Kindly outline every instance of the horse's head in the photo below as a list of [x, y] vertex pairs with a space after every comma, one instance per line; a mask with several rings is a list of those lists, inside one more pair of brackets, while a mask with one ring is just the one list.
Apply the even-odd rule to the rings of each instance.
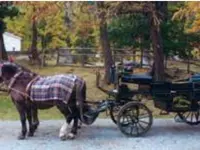
[[0, 83], [4, 81], [9, 80], [13, 77], [15, 77], [13, 76], [17, 73], [18, 69], [17, 66], [10, 64], [12, 63], [7, 63], [3, 62], [5, 63], [0, 63]]

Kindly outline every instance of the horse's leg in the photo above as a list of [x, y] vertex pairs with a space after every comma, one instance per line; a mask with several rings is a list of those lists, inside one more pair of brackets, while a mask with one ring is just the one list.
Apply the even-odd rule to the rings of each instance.
[[64, 116], [66, 120], [66, 122], [64, 122], [64, 123], [60, 129], [59, 134], [60, 139], [62, 140], [66, 140], [66, 136], [68, 127], [72, 119], [69, 114], [68, 109], [69, 108], [66, 108], [65, 104], [61, 103], [63, 102], [58, 102], [57, 105], [56, 105], [59, 110]]
[[73, 117], [74, 123], [73, 121], [73, 125], [70, 132], [67, 136], [67, 138], [72, 139], [74, 139], [77, 133], [78, 125], [78, 116], [74, 116], [76, 117]]
[[64, 115], [66, 119], [66, 123], [65, 121], [61, 128], [59, 134], [60, 139], [63, 140], [67, 140], [65, 139], [69, 137], [65, 135], [67, 135], [68, 128], [70, 128], [70, 124], [72, 119], [72, 117], [70, 117], [64, 114]]
[[20, 135], [19, 134], [18, 139], [25, 139], [26, 134], [27, 130], [26, 123], [26, 110], [23, 104], [19, 103], [16, 103], [16, 106], [20, 116], [21, 126], [22, 124], [22, 129]]
[[64, 122], [64, 123], [60, 129], [59, 134], [60, 139], [62, 140], [66, 140], [67, 128], [67, 122]]
[[33, 127], [34, 131], [38, 128], [39, 124], [38, 114], [38, 110], [35, 104], [34, 106], [33, 104], [32, 111], [33, 123]]
[[30, 106], [28, 107], [27, 108], [27, 112], [26, 110], [27, 116], [27, 117], [29, 125], [29, 129], [28, 136], [32, 137], [34, 134], [34, 129], [32, 119], [32, 113], [31, 106]]
[[79, 119], [78, 122], [78, 129], [81, 129], [82, 123]]

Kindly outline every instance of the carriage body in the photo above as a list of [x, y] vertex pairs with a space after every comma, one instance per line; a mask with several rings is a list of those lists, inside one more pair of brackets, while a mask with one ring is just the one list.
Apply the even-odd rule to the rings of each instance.
[[[131, 98], [138, 94], [153, 96], [152, 97], [155, 107], [168, 112], [179, 112], [192, 111], [196, 111], [199, 109], [200, 93], [200, 75], [198, 74], [194, 75], [190, 78], [180, 82], [168, 82], [170, 81], [162, 82], [155, 82], [153, 81], [153, 77], [147, 73], [141, 74], [133, 74], [131, 70], [124, 69], [123, 71], [118, 72], [117, 85], [118, 90], [118, 94], [116, 97], [116, 101], [124, 101], [128, 102], [134, 100]], [[127, 84], [134, 84], [138, 85], [138, 89], [132, 89], [128, 88]]]
[[[153, 101], [155, 107], [159, 109], [168, 113], [176, 113], [175, 120], [176, 121], [177, 115], [181, 121], [190, 125], [196, 125], [200, 123], [200, 74], [194, 75], [188, 79], [182, 81], [172, 82], [157, 82], [153, 81], [153, 76], [149, 73], [139, 74], [135, 74], [130, 70], [134, 68], [126, 69], [125, 70], [122, 66], [119, 71], [116, 66], [116, 68], [111, 68], [113, 69], [112, 73], [115, 73], [112, 78], [117, 89], [116, 93], [110, 95], [115, 95], [113, 104], [113, 108], [111, 110], [111, 118], [118, 126], [123, 133], [129, 136], [138, 136], [142, 135], [147, 132], [150, 128], [152, 124], [152, 113], [149, 109], [145, 104], [141, 103], [141, 99], [137, 100], [132, 98], [138, 94], [143, 95], [150, 96]], [[148, 125], [140, 128], [140, 118], [144, 118], [146, 114], [146, 121], [142, 120], [143, 124], [144, 123]], [[137, 89], [133, 89], [127, 86], [129, 84], [139, 85]], [[127, 122], [129, 122], [131, 130], [127, 132], [128, 127]], [[145, 112], [145, 115], [140, 113], [141, 112]], [[114, 112], [116, 114], [114, 118], [113, 116]], [[139, 132], [139, 127], [140, 129], [141, 132]]]
[[178, 112], [195, 111], [199, 110], [199, 103], [198, 105], [200, 98], [200, 82], [182, 82], [178, 83], [164, 82], [162, 83], [156, 82], [151, 84], [151, 91], [150, 91], [154, 101], [155, 107], [164, 110], [168, 112]]

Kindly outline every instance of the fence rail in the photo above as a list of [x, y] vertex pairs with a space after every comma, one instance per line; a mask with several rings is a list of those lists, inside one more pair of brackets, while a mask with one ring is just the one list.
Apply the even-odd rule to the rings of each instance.
[[[83, 48], [77, 47], [79, 48], [66, 48], [54, 49], [47, 51], [49, 52], [45, 54], [44, 58], [41, 52], [40, 54], [45, 61], [46, 65], [62, 65], [73, 66], [94, 67], [103, 67], [104, 65], [103, 53], [95, 53], [100, 51], [100, 49], [96, 48]], [[112, 48], [112, 54], [114, 62], [123, 62], [124, 60], [135, 61], [140, 64], [140, 68], [147, 65], [145, 61], [148, 61], [148, 63], [152, 64], [153, 60], [153, 53], [152, 51], [148, 51], [142, 52], [140, 50], [130, 49], [126, 49]], [[168, 68], [168, 62], [170, 62], [174, 61], [179, 62], [185, 64], [184, 66], [189, 73], [191, 70], [191, 65], [196, 65], [194, 66], [200, 67], [200, 60], [198, 59], [176, 60], [170, 59], [166, 59], [165, 62], [165, 67]], [[9, 50], [8, 55], [12, 55], [17, 59], [29, 59], [28, 57], [30, 53], [27, 51], [10, 51]], [[81, 53], [73, 54], [72, 51], [81, 52], [87, 51], [87, 50], [92, 52], [88, 53]], [[140, 52], [140, 54], [137, 53]]]

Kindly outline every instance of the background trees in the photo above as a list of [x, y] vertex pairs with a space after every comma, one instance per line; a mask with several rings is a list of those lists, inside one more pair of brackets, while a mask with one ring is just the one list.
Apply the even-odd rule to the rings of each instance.
[[[30, 50], [32, 60], [39, 60], [39, 54], [42, 50], [45, 51], [61, 47], [95, 47], [103, 51], [106, 74], [105, 78], [108, 82], [109, 72], [109, 67], [113, 64], [111, 48], [109, 47], [126, 48], [131, 48], [140, 49], [142, 54], [144, 48], [146, 51], [150, 50], [154, 50], [155, 72], [155, 80], [164, 80], [164, 57], [170, 57], [176, 55], [183, 58], [193, 57], [190, 52], [196, 49], [194, 56], [198, 52], [199, 44], [199, 33], [200, 11], [199, 2], [18, 2], [14, 3], [15, 7], [6, 6], [3, 15], [0, 20], [7, 24], [7, 30], [23, 37], [23, 50]], [[20, 13], [16, 16], [11, 13], [6, 13], [7, 9], [11, 12], [16, 12], [14, 8], [18, 9]], [[91, 53], [91, 51], [73, 51], [73, 53]], [[4, 29], [4, 25], [1, 23], [1, 29]]]
[[16, 15], [17, 15], [18, 11], [16, 8], [16, 7], [13, 6], [11, 2], [0, 2], [0, 59], [7, 60], [8, 58], [7, 54], [5, 50], [3, 39], [3, 34], [6, 29], [6, 24], [3, 19], [6, 17], [12, 17]]

